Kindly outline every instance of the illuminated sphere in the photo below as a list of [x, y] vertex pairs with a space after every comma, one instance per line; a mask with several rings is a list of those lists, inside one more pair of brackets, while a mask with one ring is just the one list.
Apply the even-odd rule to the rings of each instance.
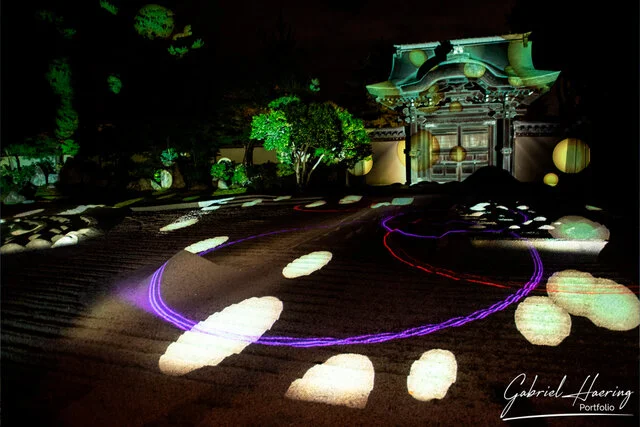
[[409, 54], [409, 59], [410, 61], [414, 66], [419, 67], [425, 63], [427, 59], [427, 56], [425, 52], [421, 50], [412, 50]]
[[144, 37], [152, 40], [156, 38], [169, 38], [174, 29], [174, 20], [173, 18], [174, 12], [167, 8], [156, 4], [148, 4], [139, 9], [134, 19], [134, 27], [139, 34]]
[[451, 102], [449, 106], [449, 111], [452, 112], [459, 112], [463, 111], [463, 107], [461, 103], [457, 101], [453, 101], [455, 102]]
[[555, 173], [548, 173], [544, 176], [543, 180], [544, 184], [548, 185], [552, 187], [556, 186], [558, 184], [559, 178]]
[[476, 63], [466, 63], [464, 66], [464, 75], [469, 78], [479, 78], [483, 76], [486, 70], [486, 69], [483, 65]]
[[557, 144], [553, 151], [552, 157], [555, 165], [560, 171], [567, 173], [578, 173], [590, 164], [590, 149], [588, 145], [579, 139], [575, 138], [566, 138]]
[[[429, 168], [438, 162], [439, 158], [438, 154], [440, 149], [438, 139], [432, 135], [428, 130], [421, 130], [411, 137], [411, 146], [413, 150], [420, 151], [420, 155], [424, 161], [419, 161], [417, 167], [417, 171], [424, 172], [426, 168]], [[405, 148], [405, 141], [400, 141], [397, 146], [397, 154], [398, 158], [403, 165], [406, 165]]]
[[353, 168], [349, 169], [349, 173], [355, 176], [362, 176], [367, 174], [371, 171], [373, 164], [372, 156], [371, 156], [359, 161], [355, 164]]
[[450, 160], [458, 162], [463, 162], [466, 158], [467, 153], [463, 146], [455, 146], [450, 150], [449, 155]]

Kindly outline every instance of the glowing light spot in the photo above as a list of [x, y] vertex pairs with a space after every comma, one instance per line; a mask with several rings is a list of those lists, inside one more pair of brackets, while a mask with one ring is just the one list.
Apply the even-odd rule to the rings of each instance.
[[586, 317], [598, 326], [617, 331], [624, 331], [632, 329], [640, 325], [640, 301], [637, 296], [626, 287], [607, 278], [596, 278], [589, 273], [576, 270], [564, 270], [553, 274], [547, 281], [547, 292], [550, 298], [558, 305], [573, 315]]
[[517, 206], [517, 209], [522, 210], [528, 210], [529, 208], [529, 206], [525, 205], [524, 205]]
[[[175, 195], [175, 193], [168, 193], [170, 194], [166, 194], [156, 198], [159, 200], [162, 200], [174, 197]], [[165, 170], [164, 172], [166, 172]]]
[[590, 164], [590, 149], [588, 145], [581, 140], [576, 138], [566, 138], [557, 144], [553, 151], [552, 158], [555, 165], [560, 171], [567, 173], [576, 173], [580, 172]]
[[78, 243], [78, 236], [74, 235], [67, 234], [58, 239], [52, 244], [51, 248], [55, 248], [59, 247], [64, 246], [74, 245]]
[[415, 50], [410, 51], [408, 56], [410, 61], [414, 66], [418, 68], [427, 60], [427, 56], [425, 52], [421, 50], [416, 50]]
[[207, 206], [202, 208], [202, 211], [210, 211], [220, 209], [221, 206], [217, 205], [212, 205], [214, 206]]
[[95, 205], [92, 204], [88, 205], [80, 205], [75, 208], [63, 211], [58, 213], [58, 215], [74, 215], [79, 214], [86, 211], [86, 210], [98, 207], [103, 207], [106, 205]]
[[177, 341], [169, 345], [165, 353], [160, 357], [159, 368], [165, 374], [178, 376], [183, 375], [205, 366], [216, 366], [227, 357], [239, 353], [252, 343], [258, 340], [265, 332], [271, 328], [282, 312], [283, 306], [282, 302], [274, 297], [269, 296], [258, 298], [254, 297], [232, 305], [210, 316], [204, 321], [197, 324], [190, 330], [182, 334]]
[[549, 186], [553, 187], [557, 185], [559, 181], [559, 177], [554, 173], [548, 173], [544, 175], [543, 179], [543, 183]]
[[513, 225], [509, 226], [509, 229], [519, 229], [521, 228], [517, 225]]
[[509, 210], [509, 208], [506, 208], [508, 207], [501, 205], [499, 205], [495, 208], [505, 210]]
[[289, 399], [323, 403], [333, 405], [339, 405], [361, 409], [365, 407], [370, 393], [373, 388], [375, 373], [372, 362], [364, 355], [347, 353], [333, 356], [321, 365], [316, 365], [308, 370], [301, 379], [295, 380], [288, 389], [285, 395]]
[[318, 207], [326, 204], [326, 201], [320, 200], [319, 201], [313, 202], [309, 204], [305, 205], [305, 207], [310, 208]]
[[528, 220], [522, 223], [524, 225], [529, 225], [534, 221], [530, 220]]
[[129, 205], [133, 204], [139, 201], [144, 200], [144, 197], [140, 197], [138, 198], [131, 199], [121, 202], [120, 202], [114, 205], [114, 208], [120, 208], [125, 207]]
[[220, 236], [200, 241], [186, 247], [185, 250], [192, 253], [198, 253], [218, 246], [226, 242], [230, 238], [227, 236]]
[[274, 201], [278, 201], [287, 200], [291, 199], [292, 196], [291, 195], [287, 195], [285, 196], [280, 196], [274, 199]]
[[392, 204], [388, 202], [378, 202], [380, 203], [375, 203], [370, 206], [371, 208], [376, 209], [382, 207], [389, 206]]
[[478, 217], [482, 216], [487, 212], [481, 211], [479, 212], [475, 212], [467, 216], [474, 217]]
[[405, 198], [394, 198], [391, 203], [392, 205], [397, 206], [401, 206], [410, 205], [413, 203], [414, 199], [415, 198], [409, 197]]
[[525, 298], [518, 306], [515, 312], [515, 323], [518, 330], [528, 341], [535, 345], [557, 346], [571, 333], [571, 317], [563, 308], [555, 304], [550, 298], [541, 296], [534, 296]]
[[296, 278], [301, 276], [308, 275], [322, 268], [329, 263], [332, 258], [332, 253], [327, 251], [316, 251], [303, 256], [291, 262], [284, 268], [282, 273], [285, 278]]
[[585, 207], [587, 210], [594, 211], [601, 211], [604, 209], [594, 206], [586, 204]]
[[245, 207], [251, 207], [256, 205], [262, 203], [262, 199], [254, 199], [254, 200], [247, 202], [243, 203], [242, 205], [243, 209]]
[[14, 218], [24, 217], [27, 216], [42, 212], [45, 210], [43, 208], [41, 209], [32, 210], [20, 213], [15, 215]]
[[550, 230], [549, 232], [551, 236], [557, 239], [582, 240], [608, 240], [610, 236], [610, 232], [606, 226], [590, 220], [581, 216], [566, 216], [559, 219], [553, 225], [560, 225], [554, 230]]
[[53, 228], [49, 230], [51, 233], [60, 234], [62, 231], [61, 230], [56, 228]]
[[486, 207], [490, 205], [490, 203], [484, 202], [482, 203], [478, 203], [471, 207], [469, 209], [473, 211], [484, 211]]
[[482, 64], [476, 63], [465, 63], [463, 73], [464, 71], [465, 76], [469, 78], [479, 78], [483, 76], [486, 70], [486, 69]]
[[556, 228], [551, 225], [543, 225], [537, 228], [540, 230], [552, 230]]
[[27, 249], [44, 249], [49, 248], [52, 246], [52, 242], [42, 239], [38, 239], [36, 238], [27, 243], [25, 247]]
[[407, 379], [407, 386], [409, 394], [416, 399], [422, 401], [426, 401], [444, 398], [451, 385], [457, 380], [457, 363], [454, 354], [447, 350], [435, 349], [423, 353], [419, 360], [415, 361], [411, 367], [410, 373]]
[[355, 203], [361, 200], [363, 196], [359, 195], [350, 195], [342, 198], [339, 202], [339, 204], [348, 204]]
[[161, 228], [160, 227], [160, 231], [170, 231], [178, 229], [187, 227], [193, 225], [198, 222], [198, 218], [189, 218], [187, 219], [179, 220], [179, 221], [169, 224]]
[[355, 176], [363, 176], [369, 173], [373, 166], [373, 161], [372, 156], [368, 156], [368, 157], [364, 159], [359, 161], [355, 164], [353, 168], [348, 169], [349, 173]]
[[537, 221], [546, 221], [547, 219], [543, 216], [538, 216], [540, 217], [536, 217], [532, 220]]
[[0, 247], [0, 254], [6, 254], [20, 252], [25, 250], [25, 247], [15, 243], [9, 243]]

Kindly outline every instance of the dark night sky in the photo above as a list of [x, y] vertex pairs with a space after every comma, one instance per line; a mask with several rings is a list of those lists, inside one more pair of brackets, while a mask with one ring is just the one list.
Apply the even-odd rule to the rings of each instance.
[[[277, 36], [275, 29], [280, 16], [291, 28], [296, 50], [308, 75], [321, 76], [322, 90], [337, 96], [355, 87], [347, 84], [370, 61], [357, 91], [364, 92], [364, 84], [386, 79], [390, 71], [392, 45], [498, 35], [531, 30], [543, 36], [538, 43], [551, 52], [551, 65], [584, 68], [584, 73], [596, 76], [605, 64], [616, 64], [616, 70], [628, 63], [630, 76], [637, 81], [637, 5], [608, 3], [607, 7], [588, 7], [584, 2], [539, 0], [535, 2], [520, 0], [439, 0], [423, 1], [340, 0], [305, 2], [290, 0], [248, 2], [220, 0], [157, 1], [174, 10], [177, 28], [191, 23], [194, 35], [205, 40], [206, 48], [179, 61], [162, 53], [168, 43], [161, 41], [146, 41], [133, 32], [132, 22], [135, 11], [148, 1], [112, 0], [122, 8], [116, 18], [100, 9], [98, 0], [83, 2], [68, 1], [40, 2], [62, 16], [79, 31], [71, 49], [62, 42], [54, 43], [41, 24], [32, 18], [37, 2], [5, 2], [2, 6], [2, 143], [52, 127], [55, 104], [44, 76], [48, 62], [62, 52], [72, 57], [78, 102], [84, 109], [84, 123], [111, 119], [118, 111], [132, 119], [135, 114], [148, 120], [182, 110], [211, 107], [209, 100], [235, 80], [251, 80], [269, 67], [274, 58], [263, 55]], [[120, 72], [125, 85], [118, 101], [103, 90], [105, 75], [109, 70]], [[506, 20], [515, 6], [518, 12], [513, 23]], [[628, 48], [624, 60], [615, 59], [618, 51]]]

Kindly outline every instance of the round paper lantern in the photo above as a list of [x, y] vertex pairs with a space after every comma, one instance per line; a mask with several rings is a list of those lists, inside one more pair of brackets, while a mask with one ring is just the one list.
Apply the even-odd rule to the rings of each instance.
[[467, 153], [463, 146], [455, 146], [450, 149], [449, 156], [450, 160], [457, 162], [461, 162], [465, 160], [466, 158]]
[[486, 69], [482, 64], [474, 63], [466, 63], [464, 66], [464, 75], [469, 78], [479, 78], [483, 76], [486, 70]]
[[590, 164], [590, 149], [588, 145], [581, 140], [576, 138], [566, 138], [558, 143], [554, 149], [552, 156], [555, 166], [561, 171], [567, 173], [578, 173]]
[[144, 37], [152, 40], [156, 38], [168, 38], [174, 30], [174, 12], [167, 8], [156, 4], [148, 4], [139, 9], [134, 19], [134, 27], [139, 34]]
[[367, 174], [371, 171], [373, 164], [372, 156], [368, 156], [368, 157], [364, 159], [359, 161], [355, 164], [353, 168], [349, 169], [349, 173], [355, 176], [362, 176]]
[[409, 54], [409, 59], [410, 61], [414, 66], [419, 67], [425, 63], [427, 59], [427, 56], [425, 52], [421, 50], [412, 50]]
[[463, 111], [463, 107], [461, 103], [457, 101], [454, 101], [450, 103], [449, 107], [449, 111], [452, 112], [461, 112]]
[[544, 176], [543, 180], [544, 184], [548, 185], [552, 187], [556, 186], [557, 185], [559, 180], [558, 176], [554, 173], [548, 173]]

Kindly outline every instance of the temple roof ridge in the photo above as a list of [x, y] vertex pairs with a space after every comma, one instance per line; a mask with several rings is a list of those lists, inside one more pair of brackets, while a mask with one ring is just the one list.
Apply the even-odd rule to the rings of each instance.
[[[457, 39], [447, 40], [454, 46], [476, 45], [485, 44], [502, 43], [517, 40], [526, 40], [532, 32], [527, 32], [525, 33], [516, 33], [503, 35]], [[419, 49], [432, 49], [438, 47], [443, 41], [431, 41], [433, 42], [428, 42], [408, 44], [397, 44], [393, 46], [398, 51], [412, 50]]]

